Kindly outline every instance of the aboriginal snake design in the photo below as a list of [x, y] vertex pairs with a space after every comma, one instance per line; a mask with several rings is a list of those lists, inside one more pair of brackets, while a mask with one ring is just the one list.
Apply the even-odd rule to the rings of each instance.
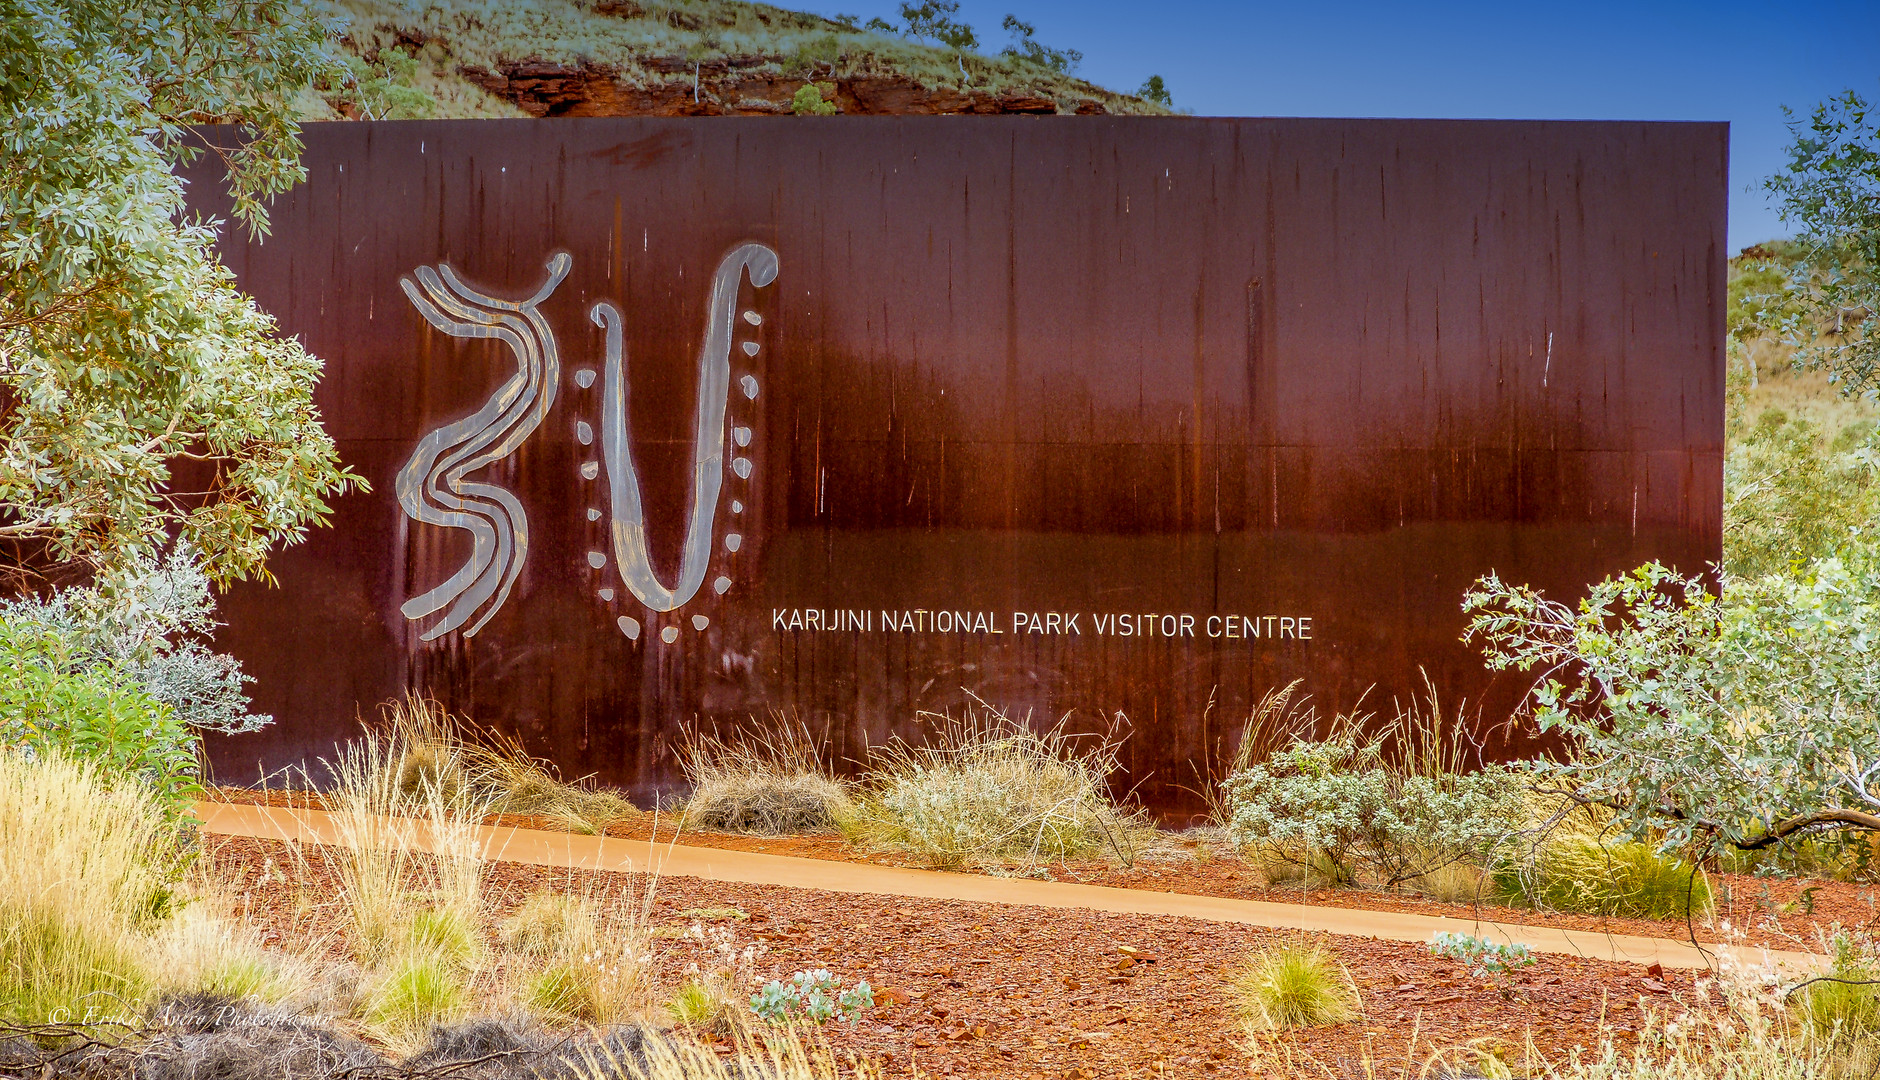
[[[507, 301], [468, 288], [447, 265], [421, 267], [399, 284], [428, 323], [451, 336], [497, 338], [511, 347], [518, 369], [476, 413], [427, 434], [397, 477], [396, 492], [404, 511], [418, 522], [470, 531], [474, 546], [468, 562], [445, 582], [403, 604], [401, 611], [412, 621], [445, 612], [421, 637], [428, 641], [460, 628], [471, 637], [501, 608], [528, 555], [528, 516], [514, 493], [486, 480], [468, 480], [465, 475], [509, 455], [533, 433], [554, 402], [561, 370], [554, 332], [536, 309], [568, 274], [572, 258], [560, 253], [548, 260], [548, 280], [526, 301]], [[588, 318], [604, 332], [599, 401], [600, 462], [585, 461], [578, 468], [583, 481], [597, 481], [602, 464], [606, 473], [609, 552], [589, 551], [586, 561], [598, 572], [611, 560], [627, 589], [653, 614], [675, 611], [693, 599], [703, 585], [716, 549], [715, 532], [727, 470], [739, 481], [750, 481], [754, 464], [742, 453], [753, 437], [753, 428], [728, 422], [734, 344], [751, 359], [760, 351], [758, 341], [737, 341], [740, 289], [747, 275], [754, 289], [772, 284], [778, 273], [777, 254], [763, 244], [743, 243], [724, 255], [713, 277], [700, 356], [687, 525], [678, 578], [670, 588], [653, 571], [640, 480], [630, 441], [624, 313], [609, 300], [592, 304]], [[747, 401], [758, 397], [758, 380], [747, 372], [735, 384]], [[640, 638], [641, 623], [623, 614], [615, 620], [628, 639]], [[585, 447], [594, 441], [594, 424], [576, 422], [576, 440]], [[721, 538], [726, 552], [737, 553], [743, 536], [730, 530]], [[573, 380], [583, 391], [593, 386], [595, 371], [577, 370]], [[664, 642], [676, 641], [678, 625], [670, 622], [658, 632]], [[742, 320], [754, 329], [763, 322], [756, 310], [743, 310]], [[732, 581], [721, 574], [713, 582], [715, 593], [725, 593]], [[710, 622], [704, 615], [693, 615], [692, 626], [702, 632]], [[601, 600], [612, 603], [616, 591], [610, 586], [598, 589]], [[736, 497], [729, 506], [734, 517], [745, 509]], [[602, 511], [590, 506], [586, 517], [598, 522]]]
[[405, 512], [419, 522], [470, 531], [474, 540], [470, 559], [445, 582], [401, 605], [406, 619], [417, 620], [443, 610], [445, 616], [420, 636], [428, 641], [465, 626], [464, 637], [473, 636], [501, 608], [527, 557], [529, 537], [527, 514], [514, 494], [491, 482], [466, 480], [466, 474], [508, 456], [535, 430], [554, 402], [560, 369], [554, 333], [537, 309], [567, 275], [573, 259], [559, 252], [547, 262], [548, 280], [526, 301], [506, 301], [467, 287], [447, 264], [417, 268], [414, 279], [400, 278], [402, 290], [429, 324], [454, 337], [500, 339], [514, 352], [518, 369], [475, 414], [428, 433], [396, 478], [395, 491]]

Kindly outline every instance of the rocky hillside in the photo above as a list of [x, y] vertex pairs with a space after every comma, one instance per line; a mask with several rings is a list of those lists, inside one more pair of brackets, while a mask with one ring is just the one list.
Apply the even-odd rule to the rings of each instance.
[[370, 115], [376, 118], [499, 116], [750, 115], [787, 113], [904, 114], [1160, 114], [1168, 109], [1139, 97], [1106, 90], [1071, 75], [1065, 53], [1033, 47], [1030, 55], [958, 50], [882, 26], [727, 0], [339, 0], [351, 21], [347, 39], [361, 78], [379, 91], [369, 109], [343, 102], [308, 102], [309, 118]]

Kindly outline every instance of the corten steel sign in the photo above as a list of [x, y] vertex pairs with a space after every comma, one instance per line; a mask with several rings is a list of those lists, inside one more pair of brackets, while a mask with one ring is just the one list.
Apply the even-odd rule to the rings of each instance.
[[[1409, 699], [1427, 672], [1444, 705], [1502, 720], [1525, 684], [1490, 678], [1459, 638], [1461, 593], [1485, 570], [1568, 597], [1603, 575], [1656, 558], [1696, 572], [1720, 556], [1726, 127], [1713, 124], [886, 117], [333, 123], [306, 130], [309, 181], [276, 203], [266, 243], [227, 242], [241, 284], [327, 364], [317, 400], [344, 457], [374, 488], [339, 501], [333, 526], [274, 559], [279, 587], [240, 586], [225, 599], [223, 644], [242, 659], [275, 726], [213, 748], [224, 778], [327, 754], [361, 714], [410, 687], [521, 735], [530, 749], [645, 796], [678, 780], [670, 748], [683, 723], [732, 722], [778, 709], [830, 734], [839, 759], [976, 697], [1021, 716], [1127, 729], [1126, 778], [1152, 806], [1179, 808], [1194, 760], [1269, 690], [1299, 677], [1321, 711]], [[216, 210], [206, 167], [192, 186]]]

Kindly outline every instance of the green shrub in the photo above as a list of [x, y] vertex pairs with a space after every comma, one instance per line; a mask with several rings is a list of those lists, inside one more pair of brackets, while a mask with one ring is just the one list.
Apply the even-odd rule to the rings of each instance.
[[1473, 619], [1467, 638], [1484, 643], [1490, 668], [1544, 671], [1529, 699], [1541, 729], [1559, 732], [1575, 752], [1561, 759], [1536, 759], [1526, 766], [1541, 784], [1616, 810], [1614, 830], [1627, 839], [1666, 844], [1707, 856], [1732, 846], [1753, 849], [1794, 837], [1853, 827], [1849, 810], [1872, 813], [1874, 793], [1860, 791], [1859, 777], [1880, 760], [1880, 731], [1873, 723], [1880, 697], [1880, 551], [1868, 543], [1785, 572], [1746, 580], [1725, 576], [1721, 597], [1710, 580], [1652, 564], [1594, 585], [1572, 606], [1488, 575], [1463, 600]]
[[1273, 753], [1314, 730], [1317, 724], [1317, 716], [1305, 699], [1294, 705], [1293, 698], [1304, 680], [1295, 679], [1283, 687], [1268, 690], [1239, 727], [1231, 752], [1225, 752], [1218, 739], [1213, 745], [1202, 744], [1199, 763], [1191, 760], [1190, 766], [1198, 785], [1193, 791], [1205, 802], [1209, 823], [1224, 829], [1232, 816], [1222, 787], [1228, 778], [1270, 758]]
[[152, 698], [134, 677], [110, 663], [80, 664], [74, 657], [80, 650], [71, 633], [22, 619], [0, 616], [0, 743], [96, 764], [105, 774], [139, 779], [159, 794], [168, 816], [173, 817], [196, 789], [197, 739], [169, 707]]
[[195, 547], [179, 541], [163, 559], [145, 554], [117, 561], [91, 585], [62, 588], [45, 597], [29, 596], [0, 601], [0, 619], [57, 638], [57, 649], [42, 650], [43, 660], [65, 674], [107, 668], [132, 680], [192, 730], [226, 733], [252, 732], [272, 722], [270, 716], [250, 714], [245, 686], [252, 681], [233, 657], [212, 652], [208, 646], [216, 626], [213, 594]]
[[1288, 946], [1261, 950], [1250, 955], [1231, 976], [1228, 990], [1238, 1017], [1248, 1031], [1266, 1031], [1318, 1026], [1344, 1022], [1359, 1016], [1359, 997], [1349, 975], [1320, 947]]
[[953, 868], [975, 860], [1034, 862], [1107, 855], [1132, 863], [1152, 826], [1112, 802], [1106, 780], [1117, 768], [1115, 744], [1065, 734], [1062, 725], [1042, 734], [989, 709], [957, 720], [944, 717], [935, 740], [918, 747], [897, 741], [876, 756], [868, 786], [840, 824], [845, 835], [863, 845], [907, 852], [938, 868]]
[[1240, 846], [1257, 849], [1265, 860], [1324, 866], [1342, 883], [1399, 886], [1464, 861], [1481, 860], [1521, 826], [1526, 809], [1519, 773], [1494, 764], [1468, 774], [1422, 762], [1394, 765], [1386, 761], [1380, 738], [1360, 739], [1356, 720], [1346, 720], [1321, 742], [1302, 739], [1229, 777], [1222, 785], [1230, 837]]
[[865, 978], [846, 990], [842, 987], [843, 980], [823, 968], [795, 972], [788, 981], [770, 979], [751, 999], [751, 1007], [758, 1017], [772, 1024], [791, 1026], [804, 1023], [823, 1024], [840, 1017], [854, 1027], [866, 1012], [875, 1006], [872, 988]]
[[1739, 421], [1726, 458], [1725, 567], [1734, 576], [1751, 577], [1787, 572], [1795, 564], [1834, 555], [1861, 537], [1862, 528], [1880, 516], [1880, 440], [1872, 423], [1855, 423], [1830, 436], [1818, 423], [1768, 407], [1747, 425]]
[[145, 555], [122, 560], [92, 585], [60, 589], [45, 598], [30, 596], [0, 601], [0, 742], [96, 763], [109, 774], [134, 777], [151, 785], [176, 814], [197, 790], [199, 731], [235, 733], [257, 730], [271, 719], [248, 713], [247, 678], [234, 658], [210, 651], [207, 641], [215, 626], [212, 594], [193, 547], [178, 543], [163, 561]]
[[838, 106], [824, 98], [824, 87], [828, 86], [833, 90], [832, 84], [820, 83], [810, 83], [801, 87], [795, 92], [791, 104], [791, 111], [798, 115], [809, 115], [820, 116], [833, 115], [840, 111]]
[[1513, 977], [1520, 970], [1536, 963], [1532, 949], [1524, 943], [1499, 943], [1478, 936], [1460, 933], [1439, 932], [1434, 935], [1431, 945], [1431, 954], [1465, 964], [1473, 978], [1493, 980], [1504, 999], [1513, 997]]
[[1563, 830], [1543, 840], [1526, 858], [1505, 860], [1495, 868], [1494, 882], [1498, 895], [1506, 900], [1559, 911], [1658, 920], [1679, 920], [1708, 913], [1714, 900], [1708, 878], [1691, 863], [1661, 854], [1649, 844], [1633, 842], [1607, 842], [1582, 832]]

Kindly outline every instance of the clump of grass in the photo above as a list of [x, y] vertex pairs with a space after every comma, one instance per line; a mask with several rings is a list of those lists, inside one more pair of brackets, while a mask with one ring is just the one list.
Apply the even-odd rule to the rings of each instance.
[[1431, 900], [1453, 903], [1469, 903], [1479, 901], [1492, 895], [1486, 871], [1470, 863], [1458, 861], [1439, 865], [1408, 881], [1408, 886], [1415, 892]]
[[368, 972], [363, 1017], [379, 1036], [394, 1044], [411, 1044], [436, 1025], [462, 1015], [470, 1006], [472, 977], [484, 950], [479, 929], [485, 864], [479, 826], [488, 804], [464, 775], [462, 747], [419, 701], [407, 698], [406, 708], [392, 710], [389, 723], [348, 744], [329, 768], [335, 782], [327, 799], [339, 842], [328, 849], [336, 870], [339, 898], [348, 917], [350, 950]]
[[96, 1022], [123, 1018], [136, 1011], [156, 980], [146, 937], [171, 907], [169, 898], [180, 875], [181, 853], [165, 813], [149, 790], [133, 782], [111, 783], [89, 766], [53, 756], [30, 757], [15, 749], [0, 749], [0, 1015], [14, 1022]]
[[576, 1080], [616, 1080], [625, 1076], [640, 1080], [879, 1080], [883, 1073], [877, 1064], [850, 1055], [847, 1069], [839, 1064], [835, 1053], [819, 1034], [807, 1037], [792, 1025], [753, 1033], [741, 1028], [732, 1032], [730, 1054], [722, 1053], [722, 1044], [708, 1044], [696, 1038], [671, 1036], [645, 1039], [638, 1044], [638, 1058], [625, 1055], [606, 1043], [584, 1049], [571, 1071]]
[[1228, 989], [1237, 1015], [1247, 1031], [1269, 1031], [1320, 1026], [1348, 1021], [1359, 1015], [1359, 997], [1350, 976], [1319, 946], [1308, 947], [1296, 945], [1260, 950], [1249, 956], [1231, 976]]
[[[1870, 1070], [1852, 1074], [1845, 1069], [1850, 1062], [1795, 1021], [1767, 991], [1773, 972], [1765, 968], [1747, 968], [1725, 961], [1716, 980], [1699, 979], [1695, 1000], [1687, 1010], [1647, 1010], [1645, 1028], [1623, 1046], [1606, 1041], [1591, 1055], [1575, 1050], [1566, 1061], [1531, 1073], [1564, 1080], [1816, 1080], [1872, 1074]], [[1721, 1004], [1714, 998], [1721, 989]]]
[[583, 955], [555, 959], [525, 978], [518, 992], [518, 1001], [529, 1011], [551, 1020], [605, 1024], [616, 1023], [636, 1013], [649, 1002], [651, 983], [651, 955], [611, 942], [605, 947]]
[[471, 965], [478, 955], [482, 942], [477, 928], [461, 905], [430, 905], [412, 912], [405, 927], [403, 947], [410, 951], [432, 955], [461, 966]]
[[547, 889], [530, 892], [502, 926], [502, 936], [505, 946], [525, 956], [538, 957], [581, 955], [593, 950], [599, 933], [594, 902], [587, 898]]
[[680, 766], [693, 789], [682, 810], [683, 827], [762, 835], [782, 835], [833, 830], [851, 802], [846, 786], [831, 773], [821, 754], [822, 741], [811, 736], [805, 726], [775, 718], [769, 726], [727, 737], [690, 731], [679, 749]]
[[676, 1024], [696, 1030], [712, 1030], [721, 1026], [726, 1018], [734, 1013], [735, 1002], [728, 1000], [718, 985], [701, 978], [693, 978], [686, 980], [666, 1003], [666, 1009]]
[[561, 781], [551, 765], [528, 754], [514, 737], [482, 728], [447, 711], [438, 701], [409, 694], [382, 707], [380, 721], [367, 729], [367, 741], [376, 743], [381, 757], [370, 764], [377, 774], [347, 779], [351, 796], [385, 813], [410, 813], [433, 801], [476, 808], [480, 813], [505, 813], [552, 818], [571, 831], [594, 835], [613, 822], [634, 817], [641, 812], [620, 795], [586, 785]]
[[1767, 965], [1745, 966], [1726, 957], [1712, 977], [1699, 978], [1690, 998], [1663, 1000], [1661, 1008], [1644, 1007], [1642, 1031], [1602, 1029], [1599, 1042], [1590, 1049], [1578, 1046], [1550, 1059], [1529, 1036], [1520, 1045], [1483, 1037], [1448, 1045], [1433, 1041], [1427, 1028], [1411, 1032], [1407, 1045], [1385, 1048], [1367, 1042], [1359, 1059], [1326, 1059], [1300, 1040], [1267, 1036], [1247, 1040], [1253, 1074], [1314, 1076], [1540, 1078], [1548, 1080], [1848, 1080], [1875, 1075], [1871, 1041], [1837, 1044], [1814, 1035], [1804, 1017], [1785, 1008], [1769, 990], [1778, 973]]
[[1713, 896], [1709, 880], [1693, 863], [1660, 853], [1648, 843], [1609, 840], [1593, 818], [1577, 814], [1540, 837], [1529, 851], [1506, 859], [1495, 868], [1493, 886], [1499, 900], [1558, 911], [1657, 920], [1679, 920], [1706, 915], [1712, 908]]
[[594, 966], [575, 960], [560, 960], [528, 976], [521, 989], [520, 998], [525, 1007], [538, 1015], [584, 1019], [589, 1019], [596, 1010], [598, 971]]
[[463, 799], [467, 780], [466, 749], [461, 724], [435, 701], [410, 693], [384, 706], [378, 735], [387, 751], [388, 774], [376, 779], [369, 792], [382, 803], [387, 813], [439, 800], [452, 804]]
[[570, 831], [590, 835], [600, 833], [608, 824], [641, 816], [642, 812], [621, 795], [577, 781], [572, 783], [561, 780], [551, 765], [528, 754], [517, 740], [497, 732], [485, 732], [479, 740], [468, 742], [464, 761], [474, 783], [486, 792], [492, 812], [544, 817], [554, 819]]
[[206, 994], [216, 998], [278, 1003], [300, 995], [311, 982], [311, 968], [301, 956], [263, 946], [256, 926], [216, 911], [221, 899], [212, 893], [199, 896], [157, 932], [153, 942], [159, 988], [178, 994]]
[[654, 886], [650, 883], [637, 890], [631, 884], [610, 900], [596, 895], [543, 890], [529, 894], [502, 926], [504, 946], [528, 960], [529, 972], [516, 987], [516, 1001], [527, 1011], [550, 1020], [604, 1024], [617, 1022], [649, 1006], [654, 982], [651, 915]]
[[1842, 932], [1834, 935], [1828, 943], [1832, 964], [1825, 977], [1802, 986], [1790, 997], [1810, 1035], [1819, 1040], [1848, 1045], [1869, 1041], [1880, 1032], [1880, 986], [1875, 985], [1879, 973], [1871, 949], [1848, 933]]
[[[327, 798], [339, 841], [331, 850], [337, 871], [339, 896], [349, 917], [351, 950], [361, 962], [372, 965], [414, 950], [461, 962], [477, 952], [485, 863], [478, 827], [489, 805], [473, 785], [463, 782], [460, 751], [438, 737], [418, 708], [393, 712], [393, 722], [348, 744], [329, 768], [335, 782]], [[430, 738], [429, 749], [420, 753], [419, 743]], [[419, 855], [420, 840], [431, 848]]]
[[462, 1015], [470, 1005], [470, 993], [463, 971], [448, 958], [424, 951], [411, 951], [398, 956], [386, 965], [367, 1002], [366, 1017], [371, 1024], [397, 1041], [410, 1041], [433, 1027]]
[[1107, 739], [1066, 734], [1064, 721], [1042, 734], [982, 703], [959, 717], [928, 717], [938, 726], [931, 741], [918, 746], [897, 740], [875, 754], [869, 784], [841, 823], [844, 834], [861, 845], [910, 853], [938, 868], [954, 868], [974, 861], [1031, 863], [1103, 856], [1131, 865], [1157, 834], [1142, 815], [1119, 807], [1110, 797], [1107, 778], [1118, 770], [1118, 744]]
[[554, 961], [525, 980], [520, 997], [523, 1004], [534, 1013], [548, 1018], [602, 1024], [614, 1022], [628, 1015], [641, 1001], [643, 986], [640, 972], [622, 972], [617, 959], [600, 953]]
[[[695, 1034], [707, 1034], [723, 1039], [748, 1035], [748, 1025], [753, 1016], [752, 993], [759, 985], [755, 962], [766, 950], [762, 943], [752, 942], [739, 947], [737, 932], [732, 926], [695, 922], [685, 931], [685, 937], [703, 948], [703, 961], [687, 965], [688, 978], [666, 1003], [666, 1010], [676, 1024]], [[745, 913], [730, 908], [735, 918], [743, 918]]]

